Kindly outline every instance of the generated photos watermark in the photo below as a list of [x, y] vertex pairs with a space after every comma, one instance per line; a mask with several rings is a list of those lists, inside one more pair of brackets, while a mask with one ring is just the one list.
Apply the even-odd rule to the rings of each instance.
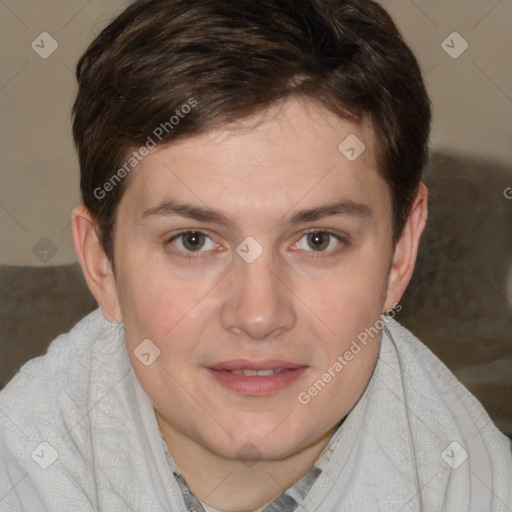
[[119, 184], [132, 170], [145, 157], [149, 154], [150, 150], [156, 147], [158, 143], [180, 123], [192, 110], [199, 103], [192, 96], [186, 103], [182, 104], [180, 108], [176, 109], [175, 115], [171, 116], [169, 120], [161, 123], [154, 129], [151, 135], [147, 137], [145, 144], [137, 150], [132, 152], [123, 165], [102, 186], [94, 189], [93, 194], [96, 199], [101, 200]]
[[365, 329], [352, 342], [349, 348], [343, 354], [338, 356], [331, 366], [324, 372], [320, 378], [315, 381], [313, 385], [309, 387], [306, 391], [302, 391], [298, 396], [298, 401], [303, 405], [309, 404], [313, 398], [319, 394], [326, 386], [330, 382], [362, 351], [363, 347], [367, 345], [369, 340], [374, 339], [384, 327], [385, 323], [394, 318], [396, 314], [402, 310], [402, 306], [396, 302], [391, 309], [382, 315], [380, 319], [376, 321], [374, 325]]

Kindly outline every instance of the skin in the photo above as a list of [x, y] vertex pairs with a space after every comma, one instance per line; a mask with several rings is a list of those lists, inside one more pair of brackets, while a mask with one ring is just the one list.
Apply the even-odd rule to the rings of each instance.
[[[229, 511], [252, 510], [275, 498], [307, 472], [366, 388], [377, 360], [381, 340], [377, 335], [307, 406], [298, 402], [298, 394], [305, 391], [349, 348], [353, 339], [399, 301], [412, 275], [419, 241], [427, 219], [427, 190], [422, 183], [399, 243], [392, 245], [390, 190], [376, 172], [373, 131], [369, 123], [351, 124], [312, 102], [290, 98], [259, 115], [230, 126], [155, 149], [134, 170], [119, 209], [114, 241], [116, 277], [99, 243], [89, 212], [81, 204], [73, 210], [73, 241], [87, 281], [107, 321], [124, 322], [127, 346], [134, 372], [153, 405], [170, 452], [193, 492], [210, 506]], [[304, 374], [287, 388], [269, 396], [246, 396], [221, 387], [204, 367], [232, 359], [280, 359], [309, 366]], [[228, 225], [169, 215], [143, 213], [169, 199], [219, 211], [231, 221]], [[340, 214], [291, 224], [287, 221], [298, 211], [327, 205], [341, 199], [367, 205], [369, 214]], [[351, 133], [365, 143], [367, 149], [352, 163], [338, 151], [338, 145]], [[160, 348], [161, 355], [147, 368], [134, 355], [135, 348], [147, 338]], [[264, 249], [261, 255], [250, 265], [236, 253], [236, 248], [249, 235]], [[209, 236], [195, 247], [188, 237], [174, 238], [184, 229], [196, 229]], [[242, 454], [248, 442], [255, 446], [248, 462]], [[307, 231], [325, 232], [323, 239], [308, 239]], [[341, 241], [325, 233], [339, 234]]]

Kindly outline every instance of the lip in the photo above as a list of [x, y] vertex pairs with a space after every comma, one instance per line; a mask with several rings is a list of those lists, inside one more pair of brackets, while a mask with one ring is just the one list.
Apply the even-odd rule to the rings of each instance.
[[[273, 395], [291, 386], [307, 372], [309, 366], [278, 360], [256, 361], [238, 360], [234, 360], [217, 364], [206, 368], [215, 381], [223, 387], [241, 395], [250, 396], [262, 396]], [[274, 369], [282, 369], [279, 373], [271, 375], [253, 376], [248, 376], [241, 374], [235, 374], [231, 371], [241, 369], [259, 370]]]
[[280, 360], [273, 360], [255, 361], [238, 359], [236, 360], [232, 360], [216, 364], [208, 367], [208, 369], [227, 371], [243, 369], [259, 370], [272, 369], [293, 369], [303, 367], [306, 365], [293, 363], [288, 361]]

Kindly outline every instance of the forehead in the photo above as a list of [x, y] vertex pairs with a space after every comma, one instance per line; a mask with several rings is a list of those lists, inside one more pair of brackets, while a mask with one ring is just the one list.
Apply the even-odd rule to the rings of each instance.
[[137, 165], [130, 177], [130, 183], [122, 201], [140, 213], [169, 199], [179, 200], [194, 204], [230, 210], [239, 214], [254, 214], [251, 206], [261, 211], [271, 211], [276, 208], [291, 208], [300, 202], [303, 207], [322, 201], [344, 198], [360, 202], [381, 203], [384, 208], [388, 200], [388, 188], [378, 174], [374, 157], [374, 133], [369, 123], [364, 121], [357, 125], [342, 119], [317, 104], [289, 98], [281, 104], [248, 119], [207, 133], [190, 137], [155, 149]]

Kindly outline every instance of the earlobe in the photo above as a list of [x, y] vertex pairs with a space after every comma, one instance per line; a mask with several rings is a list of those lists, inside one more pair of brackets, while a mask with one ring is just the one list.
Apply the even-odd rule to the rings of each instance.
[[112, 270], [111, 264], [100, 243], [91, 214], [83, 204], [74, 208], [72, 212], [72, 234], [74, 247], [84, 275], [89, 288], [98, 303], [104, 317], [111, 322], [118, 323], [122, 321], [115, 280]]
[[385, 311], [390, 310], [393, 306], [399, 302], [409, 283], [413, 274], [420, 242], [428, 217], [428, 191], [426, 186], [421, 182], [408, 219], [401, 236], [395, 247], [392, 264], [390, 269], [387, 292], [385, 307]]

